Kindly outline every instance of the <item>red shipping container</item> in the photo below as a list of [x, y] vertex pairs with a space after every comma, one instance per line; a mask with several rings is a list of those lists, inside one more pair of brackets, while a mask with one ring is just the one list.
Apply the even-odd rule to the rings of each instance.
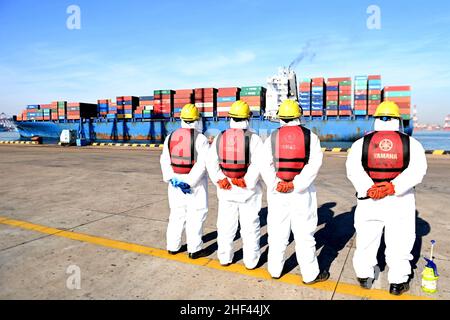
[[234, 103], [232, 102], [218, 102], [217, 105], [217, 107], [229, 107]]
[[393, 101], [397, 103], [397, 102], [402, 103], [411, 103], [411, 97], [384, 97], [384, 100], [387, 101]]
[[337, 116], [338, 114], [338, 110], [326, 110], [326, 114], [329, 116]]
[[304, 110], [303, 113], [304, 116], [310, 116], [311, 115], [311, 111], [309, 110]]
[[369, 75], [368, 78], [368, 80], [381, 80], [381, 75]]
[[410, 91], [411, 89], [411, 87], [409, 86], [386, 86], [385, 88], [384, 86], [384, 91]]
[[322, 116], [323, 115], [323, 111], [311, 111], [311, 115], [314, 116]]
[[222, 97], [233, 97], [238, 95], [236, 94], [240, 92], [240, 88], [236, 87], [227, 87], [223, 88], [219, 88], [217, 92], [217, 96]]
[[342, 116], [350, 116], [352, 114], [352, 110], [339, 110], [339, 115]]

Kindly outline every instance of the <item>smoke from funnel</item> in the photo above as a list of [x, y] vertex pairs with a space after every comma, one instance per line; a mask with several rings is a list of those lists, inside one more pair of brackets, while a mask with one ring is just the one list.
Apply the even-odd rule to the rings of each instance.
[[316, 55], [316, 52], [312, 52], [310, 48], [311, 48], [311, 43], [309, 40], [302, 49], [301, 53], [290, 63], [289, 68], [292, 69], [307, 57], [310, 57], [309, 62], [312, 62]]

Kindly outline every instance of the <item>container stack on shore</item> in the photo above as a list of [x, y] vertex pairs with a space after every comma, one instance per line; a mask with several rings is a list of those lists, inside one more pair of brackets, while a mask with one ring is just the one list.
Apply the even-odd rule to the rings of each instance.
[[338, 114], [339, 98], [339, 82], [335, 80], [332, 78], [328, 78], [326, 85], [326, 115], [329, 116], [337, 116]]
[[154, 93], [153, 115], [157, 118], [169, 118], [173, 116], [174, 100], [174, 96], [175, 90], [155, 90]]
[[367, 115], [368, 101], [368, 77], [363, 75], [361, 76], [355, 76], [354, 91], [354, 114], [359, 116], [363, 116]]
[[139, 99], [139, 105], [136, 109], [134, 114], [136, 119], [149, 119], [152, 117], [152, 113], [154, 106], [154, 97], [152, 96], [140, 96]]
[[399, 106], [401, 115], [404, 120], [411, 120], [410, 112], [411, 113], [411, 86], [386, 86], [382, 91], [383, 101], [393, 101]]
[[108, 113], [108, 111], [109, 105], [111, 101], [108, 99], [97, 100], [98, 111], [98, 115], [101, 117], [106, 117]]
[[324, 78], [313, 78], [312, 81], [312, 87], [311, 91], [312, 95], [311, 114], [313, 116], [323, 116], [323, 112], [325, 105], [326, 92], [325, 91], [325, 85]]
[[97, 115], [97, 105], [95, 104], [86, 103], [74, 102], [69, 102], [71, 103], [67, 103], [67, 120], [78, 120], [82, 118], [84, 119], [91, 118], [95, 118]]
[[179, 118], [181, 113], [181, 109], [187, 104], [191, 104], [195, 103], [194, 98], [194, 90], [192, 89], [180, 89], [175, 91], [174, 98], [174, 110], [173, 117], [178, 118]]
[[217, 117], [228, 117], [228, 113], [232, 104], [236, 101], [240, 99], [240, 91], [241, 89], [237, 87], [226, 87], [224, 88], [220, 88], [218, 89], [217, 98]]
[[241, 87], [240, 94], [240, 100], [247, 102], [249, 106], [253, 116], [259, 116], [264, 114], [266, 105], [266, 88], [259, 86], [252, 86], [248, 87]]
[[381, 76], [379, 75], [369, 75], [368, 78], [368, 115], [372, 115], [374, 114], [376, 109], [381, 102], [381, 88], [382, 90], [381, 81]]
[[311, 79], [309, 78], [303, 78], [300, 80], [299, 87], [299, 103], [303, 111], [303, 116], [310, 116], [311, 114]]
[[196, 88], [194, 91], [194, 99], [195, 105], [198, 109], [202, 117], [214, 117], [216, 113], [217, 103], [217, 94], [218, 90], [215, 88]]

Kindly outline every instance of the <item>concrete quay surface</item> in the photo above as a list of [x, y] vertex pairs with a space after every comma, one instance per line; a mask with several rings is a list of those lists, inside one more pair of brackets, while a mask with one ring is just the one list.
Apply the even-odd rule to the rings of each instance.
[[[211, 256], [195, 260], [188, 259], [185, 252], [174, 256], [167, 255], [165, 248], [165, 234], [169, 213], [167, 198], [167, 186], [162, 180], [159, 162], [160, 150], [105, 147], [65, 148], [57, 146], [6, 145], [0, 147], [0, 299], [218, 299], [222, 300], [245, 299], [284, 299], [288, 300], [309, 299], [397, 299], [388, 293], [387, 268], [381, 248], [379, 255], [380, 272], [370, 291], [359, 288], [352, 266], [352, 259], [355, 248], [353, 221], [355, 204], [354, 189], [345, 174], [346, 153], [325, 153], [324, 162], [316, 182], [319, 210], [319, 224], [315, 235], [318, 259], [321, 267], [329, 269], [331, 275], [329, 281], [311, 286], [302, 285], [292, 241], [286, 253], [285, 274], [278, 280], [271, 279], [266, 270], [267, 246], [266, 217], [268, 208], [265, 200], [260, 214], [262, 229], [261, 248], [264, 253], [257, 269], [248, 272], [243, 266], [240, 236], [235, 239], [235, 264], [226, 268], [219, 266], [216, 255], [216, 237], [217, 201], [215, 186], [209, 184], [209, 214], [204, 226], [204, 242]], [[449, 299], [450, 219], [450, 156], [427, 155], [429, 172], [417, 189], [417, 237], [413, 252], [414, 277], [411, 281], [411, 289], [400, 299]], [[424, 261], [422, 256], [429, 256], [431, 238], [436, 240], [434, 256], [440, 275], [437, 293], [430, 295], [423, 293], [420, 287]]]

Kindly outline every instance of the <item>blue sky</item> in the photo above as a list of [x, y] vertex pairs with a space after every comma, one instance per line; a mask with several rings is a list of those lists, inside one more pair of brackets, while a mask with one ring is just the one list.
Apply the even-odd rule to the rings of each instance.
[[[150, 95], [154, 89], [259, 85], [265, 85], [266, 78], [274, 74], [279, 66], [287, 65], [307, 47], [308, 56], [295, 67], [298, 77], [325, 77], [382, 74], [383, 85], [411, 85], [413, 90], [413, 103], [417, 105], [420, 122], [442, 122], [445, 115], [450, 114], [450, 13], [449, 1], [326, 1], [274, 1], [250, 0], [206, 1], [60, 0], [0, 0], [0, 38], [2, 45], [0, 60], [0, 112], [16, 113], [28, 104], [47, 103], [56, 100], [92, 102], [102, 98], [114, 98], [121, 95]], [[70, 30], [66, 27], [67, 7], [73, 4], [81, 8], [81, 30]], [[381, 30], [371, 30], [366, 27], [368, 5], [378, 5], [381, 10]]]

